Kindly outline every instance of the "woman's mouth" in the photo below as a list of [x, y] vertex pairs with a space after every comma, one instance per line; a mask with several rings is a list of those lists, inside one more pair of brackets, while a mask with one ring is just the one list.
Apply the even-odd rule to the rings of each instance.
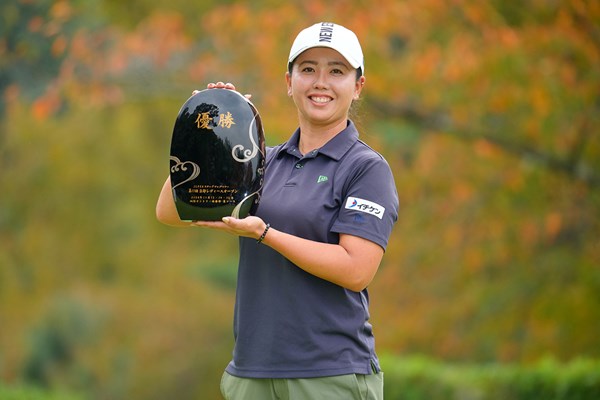
[[310, 99], [314, 102], [320, 104], [324, 104], [329, 102], [332, 101], [332, 98], [327, 96], [309, 96]]

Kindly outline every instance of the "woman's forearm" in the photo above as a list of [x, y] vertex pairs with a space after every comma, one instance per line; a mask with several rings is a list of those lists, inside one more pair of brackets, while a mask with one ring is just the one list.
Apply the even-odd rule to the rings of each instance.
[[340, 235], [340, 244], [328, 244], [305, 239], [276, 230], [271, 228], [262, 242], [277, 251], [297, 266], [309, 273], [353, 291], [361, 291], [371, 282], [377, 270], [383, 256], [383, 249], [378, 245], [365, 239], [349, 235]]
[[165, 182], [160, 192], [156, 207], [156, 217], [161, 223], [172, 226], [184, 227], [191, 226], [191, 222], [182, 221], [179, 217], [174, 201], [171, 186], [170, 176], [168, 177]]

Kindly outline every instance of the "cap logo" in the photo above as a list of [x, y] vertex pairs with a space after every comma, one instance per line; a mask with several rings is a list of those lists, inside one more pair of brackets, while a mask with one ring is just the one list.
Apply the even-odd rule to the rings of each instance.
[[326, 42], [330, 43], [332, 41], [332, 37], [334, 25], [333, 23], [329, 23], [325, 22], [321, 24], [321, 29], [319, 35], [319, 42]]

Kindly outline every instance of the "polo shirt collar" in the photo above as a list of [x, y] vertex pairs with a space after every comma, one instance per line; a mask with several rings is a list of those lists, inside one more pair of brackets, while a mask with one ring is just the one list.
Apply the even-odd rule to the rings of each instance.
[[[348, 119], [346, 128], [335, 136], [320, 148], [310, 154], [306, 154], [305, 157], [315, 156], [320, 153], [329, 157], [337, 161], [342, 158], [358, 139], [359, 135], [354, 123]], [[300, 135], [300, 130], [299, 127], [282, 147], [279, 155], [285, 152], [300, 158], [302, 157], [298, 147]]]

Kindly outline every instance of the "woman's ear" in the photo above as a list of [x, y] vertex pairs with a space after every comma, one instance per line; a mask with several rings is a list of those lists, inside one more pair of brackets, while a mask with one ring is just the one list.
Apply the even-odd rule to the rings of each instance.
[[286, 71], [285, 76], [287, 88], [287, 93], [290, 98], [292, 95], [292, 84], [291, 79], [292, 81], [291, 75], [288, 71], [287, 73]]
[[366, 79], [363, 74], [356, 82], [355, 87], [355, 91], [353, 99], [356, 100], [358, 100], [360, 96], [362, 89], [366, 81]]

